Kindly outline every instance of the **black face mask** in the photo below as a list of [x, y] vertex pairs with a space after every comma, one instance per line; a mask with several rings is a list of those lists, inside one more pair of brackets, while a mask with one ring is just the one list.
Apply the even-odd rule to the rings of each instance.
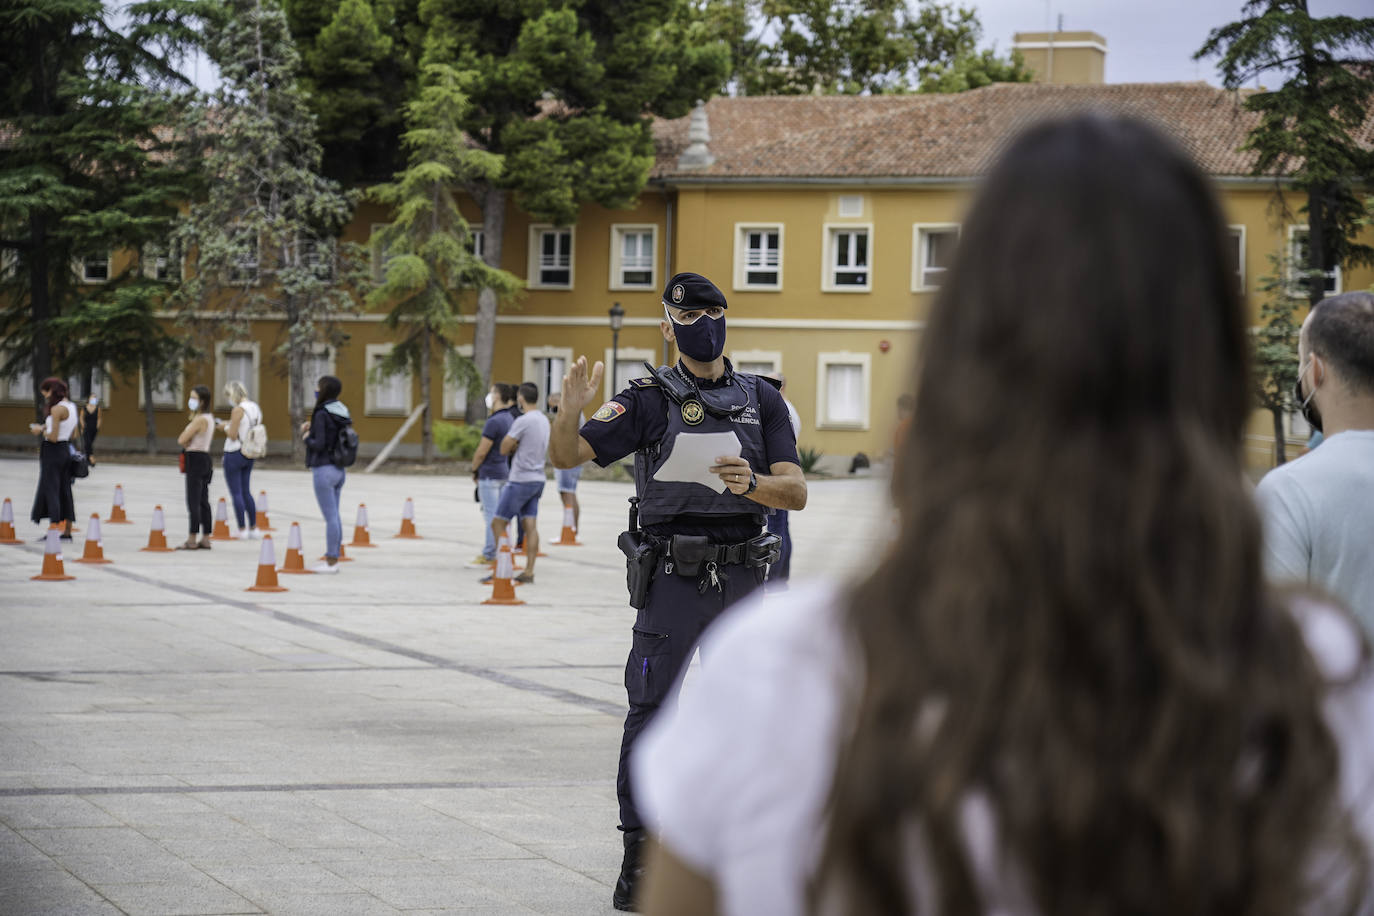
[[1314, 400], [1315, 388], [1311, 395], [1304, 396], [1302, 389], [1301, 372], [1295, 381], [1294, 390], [1295, 400], [1305, 420], [1315, 432], [1322, 432], [1322, 418]]

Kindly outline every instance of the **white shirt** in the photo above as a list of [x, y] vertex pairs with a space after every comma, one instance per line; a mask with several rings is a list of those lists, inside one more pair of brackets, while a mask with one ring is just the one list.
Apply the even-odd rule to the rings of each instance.
[[[703, 638], [703, 669], [687, 684], [678, 706], [665, 706], [636, 744], [631, 761], [636, 801], [647, 822], [685, 863], [714, 882], [721, 914], [784, 916], [805, 913], [805, 890], [824, 841], [823, 809], [831, 786], [841, 724], [853, 721], [842, 710], [844, 686], [855, 677], [859, 658], [840, 620], [844, 596], [837, 588], [812, 583], [782, 594], [750, 599], [725, 614]], [[1341, 751], [1341, 795], [1367, 845], [1374, 841], [1374, 678], [1361, 664], [1361, 646], [1355, 626], [1339, 612], [1325, 606], [1307, 605], [1295, 610], [1313, 657], [1330, 680], [1351, 682], [1330, 691], [1322, 709]], [[997, 860], [995, 812], [974, 792], [961, 807], [961, 822], [977, 888], [987, 913], [1032, 915], [1016, 880]], [[932, 891], [914, 877], [912, 890], [919, 900]]]
[[[57, 441], [69, 441], [79, 422], [78, 410], [70, 400], [62, 399], [56, 406], [64, 406], [67, 411], [67, 417], [59, 423], [58, 428]], [[51, 432], [53, 418], [50, 411], [49, 415], [45, 417], [44, 434]]]
[[228, 430], [224, 446], [224, 453], [241, 451], [243, 438], [260, 422], [262, 416], [261, 409], [254, 401], [244, 397], [237, 405], [242, 411], [238, 431]]
[[1265, 526], [1265, 571], [1274, 582], [1297, 582], [1320, 587], [1346, 603], [1374, 639], [1374, 430], [1349, 430], [1327, 437], [1318, 448], [1267, 473], [1255, 491]]
[[518, 444], [511, 458], [509, 482], [544, 482], [546, 478], [544, 469], [550, 432], [550, 422], [542, 412], [532, 408], [517, 416], [506, 435], [517, 440]]

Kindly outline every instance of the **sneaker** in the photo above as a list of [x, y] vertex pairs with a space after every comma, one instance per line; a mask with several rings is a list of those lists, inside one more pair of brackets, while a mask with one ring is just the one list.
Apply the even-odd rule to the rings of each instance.
[[534, 577], [532, 573], [524, 572], [515, 577], [514, 581], [519, 584], [534, 584]]
[[487, 585], [491, 585], [494, 580], [494, 575], [489, 575], [479, 580], [480, 584]]
[[337, 563], [332, 565], [325, 561], [322, 561], [311, 568], [311, 572], [319, 574], [336, 574], [340, 571]]
[[255, 528], [247, 530], [246, 538], [252, 540], [260, 540], [263, 536], [261, 532]]
[[489, 565], [494, 562], [494, 558], [489, 558], [479, 554], [473, 558], [470, 562], [473, 565]]
[[244, 540], [249, 539], [249, 535], [246, 529], [238, 529], [231, 533], [231, 539], [240, 540]]

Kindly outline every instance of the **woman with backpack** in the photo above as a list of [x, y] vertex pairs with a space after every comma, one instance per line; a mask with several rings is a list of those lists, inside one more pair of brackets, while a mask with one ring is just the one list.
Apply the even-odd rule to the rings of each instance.
[[347, 407], [338, 399], [342, 388], [342, 382], [332, 375], [319, 378], [315, 404], [311, 420], [301, 425], [301, 433], [307, 449], [306, 464], [312, 471], [315, 494], [326, 524], [326, 544], [325, 561], [312, 568], [315, 573], [337, 574], [343, 532], [339, 512], [341, 492], [346, 476], [345, 465], [349, 463], [338, 455], [341, 435], [351, 434], [351, 417]]
[[222, 466], [233, 506], [237, 528], [235, 537], [239, 539], [256, 539], [260, 536], [256, 527], [256, 506], [251, 492], [250, 477], [255, 459], [263, 456], [265, 452], [266, 438], [261, 407], [249, 398], [245, 387], [239, 380], [228, 381], [223, 390], [224, 396], [233, 406], [229, 420], [219, 424], [226, 437]]

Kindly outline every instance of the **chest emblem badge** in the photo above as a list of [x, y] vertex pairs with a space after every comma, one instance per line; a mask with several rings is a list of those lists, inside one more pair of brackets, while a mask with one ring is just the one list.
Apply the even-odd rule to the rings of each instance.
[[704, 418], [704, 410], [700, 402], [693, 400], [687, 400], [681, 406], [681, 415], [684, 422], [689, 425], [696, 425], [702, 422]]

